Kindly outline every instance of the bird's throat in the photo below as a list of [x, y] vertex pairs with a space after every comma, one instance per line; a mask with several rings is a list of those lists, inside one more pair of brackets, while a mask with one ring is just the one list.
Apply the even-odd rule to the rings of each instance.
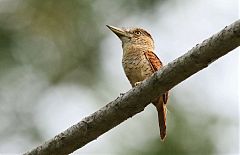
[[154, 51], [154, 48], [151, 46], [145, 45], [141, 45], [135, 44], [137, 45], [132, 45], [128, 46], [128, 45], [123, 46], [123, 55], [126, 55], [134, 53], [139, 53], [147, 51]]

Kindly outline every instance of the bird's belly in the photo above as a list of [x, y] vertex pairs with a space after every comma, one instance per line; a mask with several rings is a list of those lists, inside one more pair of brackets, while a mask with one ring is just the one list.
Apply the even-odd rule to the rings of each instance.
[[142, 81], [148, 77], [153, 73], [152, 69], [148, 61], [145, 57], [141, 58], [142, 57], [132, 57], [134, 58], [130, 58], [124, 59], [123, 57], [122, 63], [124, 70], [125, 73], [132, 86], [134, 86], [135, 83], [138, 82]]

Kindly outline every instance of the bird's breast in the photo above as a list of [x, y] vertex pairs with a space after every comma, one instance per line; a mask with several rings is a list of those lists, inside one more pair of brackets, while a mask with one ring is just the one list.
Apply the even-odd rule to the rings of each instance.
[[138, 82], [142, 81], [148, 77], [153, 73], [151, 66], [145, 56], [143, 52], [137, 52], [133, 53], [128, 53], [123, 55], [122, 63], [124, 70], [125, 73], [132, 86], [134, 86], [135, 83]]

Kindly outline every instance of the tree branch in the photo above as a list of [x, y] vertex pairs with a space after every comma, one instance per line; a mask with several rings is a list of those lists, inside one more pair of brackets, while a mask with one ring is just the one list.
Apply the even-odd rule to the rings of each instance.
[[154, 98], [162, 94], [197, 72], [208, 66], [212, 62], [236, 48], [240, 45], [240, 19], [232, 24], [226, 27], [221, 31], [208, 39], [197, 45], [182, 56], [173, 61], [154, 74], [140, 85], [132, 89], [120, 97], [119, 97], [102, 108], [66, 130], [48, 141], [27, 153], [24, 155], [36, 155], [38, 154], [45, 155], [49, 154], [56, 155], [68, 154], [82, 147], [127, 119], [144, 110], [144, 109], [150, 102]]

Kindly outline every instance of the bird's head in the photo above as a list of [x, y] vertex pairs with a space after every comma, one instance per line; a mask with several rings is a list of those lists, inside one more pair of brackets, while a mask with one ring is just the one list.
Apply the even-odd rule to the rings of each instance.
[[117, 35], [122, 42], [123, 49], [124, 48], [130, 46], [139, 46], [143, 47], [145, 46], [149, 48], [154, 48], [154, 44], [153, 40], [151, 36], [146, 30], [139, 28], [130, 28], [132, 29], [118, 28], [113, 26], [107, 25], [108, 28]]

